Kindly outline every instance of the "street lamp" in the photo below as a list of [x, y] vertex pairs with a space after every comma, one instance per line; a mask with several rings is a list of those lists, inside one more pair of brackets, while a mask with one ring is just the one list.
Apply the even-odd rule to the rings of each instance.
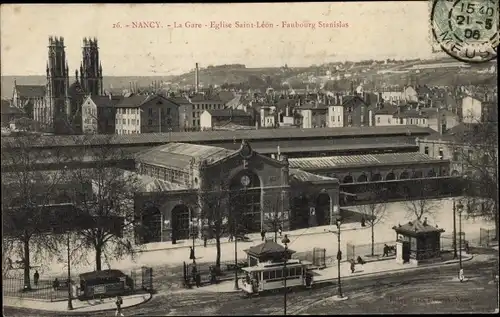
[[288, 243], [290, 243], [290, 241], [287, 235], [285, 233], [284, 239], [283, 237], [282, 242], [285, 246], [285, 251], [283, 272], [284, 284], [284, 315], [288, 314], [287, 313], [287, 276], [286, 271], [287, 273], [287, 266], [286, 268], [288, 256]]
[[71, 266], [70, 247], [70, 234], [71, 233], [67, 232], [67, 238], [66, 242], [67, 250], [67, 256], [68, 262], [67, 267], [68, 283], [68, 310], [73, 310], [72, 299], [72, 294], [71, 275]]
[[235, 270], [235, 280], [234, 289], [237, 290], [239, 289], [238, 282], [238, 267], [237, 248], [237, 228], [236, 230], [237, 223], [236, 218], [233, 214], [234, 222], [233, 226], [234, 228], [234, 252]]
[[[196, 254], [195, 249], [195, 226], [194, 221], [190, 218], [189, 227], [190, 229], [190, 233], [192, 237], [192, 245], [193, 253]], [[195, 257], [193, 257], [193, 263], [195, 263]]]
[[459, 217], [459, 278], [460, 282], [462, 282], [464, 278], [463, 274], [462, 261], [462, 235], [461, 222], [461, 218], [463, 207], [463, 206], [460, 202], [457, 206]]
[[456, 222], [456, 202], [454, 198], [453, 201], [453, 243], [454, 259], [458, 258], [457, 257], [457, 242]]
[[340, 273], [341, 265], [340, 265], [342, 257], [341, 246], [341, 229], [340, 231], [341, 223], [341, 218], [337, 218], [336, 220], [336, 224], [338, 231], [337, 235], [338, 237], [338, 250], [337, 254], [338, 272], [338, 294], [339, 298], [343, 298], [344, 297], [342, 293], [341, 282], [341, 275]]

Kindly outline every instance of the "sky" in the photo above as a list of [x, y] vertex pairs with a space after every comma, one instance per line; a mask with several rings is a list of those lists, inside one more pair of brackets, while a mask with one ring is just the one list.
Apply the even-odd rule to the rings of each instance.
[[[290, 67], [299, 67], [338, 61], [394, 58], [398, 59], [433, 58], [429, 35], [429, 5], [426, 1], [361, 2], [352, 1], [329, 3], [257, 3], [223, 4], [14, 4], [1, 6], [1, 75], [44, 75], [48, 52], [48, 36], [63, 36], [71, 75], [78, 68], [82, 57], [81, 49], [83, 37], [95, 37], [99, 40], [100, 54], [104, 75], [121, 76], [176, 75], [193, 69], [196, 62], [202, 67], [224, 64], [244, 64], [248, 67], [278, 67], [286, 64]], [[235, 28], [235, 22], [261, 23], [269, 22], [274, 28]], [[162, 28], [130, 28], [133, 22], [152, 22]], [[339, 23], [345, 27], [323, 28], [319, 27], [319, 21]], [[216, 29], [209, 27], [213, 23], [232, 23], [232, 28]], [[283, 22], [300, 23], [304, 27], [294, 28], [283, 28]], [[186, 24], [200, 24], [202, 28], [186, 28]], [[184, 28], [173, 28], [174, 23], [179, 24]], [[315, 28], [307, 26], [305, 22], [314, 24]], [[119, 23], [121, 28], [112, 27]]]

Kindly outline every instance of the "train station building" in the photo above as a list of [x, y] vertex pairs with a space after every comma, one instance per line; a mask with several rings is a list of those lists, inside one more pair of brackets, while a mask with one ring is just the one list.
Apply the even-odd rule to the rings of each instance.
[[[229, 213], [238, 213], [240, 226], [246, 231], [258, 232], [264, 229], [270, 230], [278, 222], [286, 230], [304, 227], [330, 224], [333, 216], [339, 207], [339, 181], [332, 178], [313, 174], [297, 169], [291, 169], [286, 156], [272, 158], [255, 152], [247, 142], [243, 141], [238, 150], [230, 150], [218, 147], [181, 143], [172, 143], [139, 153], [136, 157], [136, 167], [144, 186], [144, 191], [137, 196], [135, 210], [141, 215], [142, 227], [147, 228], [140, 239], [143, 243], [163, 241], [188, 239], [192, 230], [196, 230], [214, 219], [207, 215], [215, 209], [221, 209], [225, 224], [233, 217]], [[291, 208], [291, 201], [301, 201], [300, 208]]]
[[333, 224], [340, 211], [340, 202], [353, 194], [341, 191], [342, 182], [373, 182], [393, 179], [434, 177], [448, 173], [449, 162], [436, 160], [419, 153], [374, 154], [369, 156], [329, 157], [290, 159], [283, 155], [271, 157], [256, 152], [247, 141], [242, 141], [240, 148], [235, 150], [212, 146], [183, 143], [170, 143], [137, 153], [135, 157], [137, 173], [143, 184], [143, 190], [136, 195], [135, 209], [143, 224], [136, 233], [139, 243], [185, 240], [194, 232], [200, 234], [203, 227], [214, 225], [213, 213], [221, 216], [223, 226], [227, 226], [231, 219], [238, 219], [238, 227], [248, 232], [272, 231], [278, 222], [285, 231], [308, 227]]

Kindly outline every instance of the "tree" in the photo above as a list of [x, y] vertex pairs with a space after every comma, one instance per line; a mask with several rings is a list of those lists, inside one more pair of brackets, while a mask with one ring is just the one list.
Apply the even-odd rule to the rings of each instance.
[[[453, 150], [461, 157], [464, 172], [466, 177], [466, 209], [468, 215], [474, 217], [478, 216], [490, 220], [494, 220], [495, 226], [495, 235], [497, 242], [499, 233], [498, 224], [498, 157], [498, 123], [492, 120], [496, 120], [496, 112], [490, 120], [478, 121], [468, 124], [463, 124], [463, 129], [455, 134], [455, 141]], [[497, 105], [491, 105], [496, 109]]]
[[377, 224], [384, 219], [385, 215], [386, 207], [386, 203], [382, 202], [376, 202], [381, 195], [385, 195], [384, 191], [375, 189], [369, 193], [370, 198], [367, 200], [373, 202], [365, 205], [361, 205], [357, 207], [358, 209], [363, 215], [365, 222], [371, 229], [371, 256], [374, 256], [375, 234], [374, 229]]
[[239, 222], [242, 218], [240, 204], [239, 202], [243, 201], [242, 196], [245, 194], [239, 190], [230, 190], [224, 181], [214, 182], [204, 190], [200, 189], [198, 193], [198, 205], [201, 211], [201, 215], [204, 225], [203, 232], [215, 240], [216, 248], [216, 267], [220, 270], [221, 249], [220, 245], [222, 236], [233, 235], [235, 240], [238, 234], [241, 233], [242, 227]]
[[52, 139], [43, 137], [37, 134], [31, 134], [20, 137], [2, 138], [2, 205], [4, 241], [10, 241], [10, 251], [18, 251], [22, 263], [24, 276], [24, 290], [31, 290], [30, 271], [32, 260], [47, 259], [55, 255], [57, 247], [53, 235], [45, 234], [51, 229], [50, 217], [46, 217], [51, 205], [60, 202], [61, 194], [64, 190], [65, 170], [53, 171], [46, 171], [40, 170], [40, 164], [53, 163], [61, 163], [64, 159], [61, 154], [54, 150], [50, 151], [41, 150], [37, 145], [49, 145]]
[[[75, 156], [75, 160], [91, 159], [94, 163], [93, 168], [71, 170], [70, 176], [74, 182], [81, 186], [74, 189], [74, 205], [80, 209], [84, 216], [91, 224], [79, 229], [77, 233], [85, 243], [84, 245], [95, 252], [95, 262], [97, 271], [101, 270], [103, 257], [108, 263], [110, 258], [120, 259], [126, 255], [135, 256], [133, 229], [137, 219], [134, 207], [135, 195], [141, 186], [140, 181], [136, 174], [124, 170], [118, 167], [115, 162], [125, 160], [126, 154], [120, 149], [115, 148], [110, 144], [114, 135], [97, 135], [79, 138], [79, 142], [86, 144], [86, 151]], [[92, 186], [92, 194], [82, 195], [88, 185]], [[91, 147], [91, 143], [97, 144]]]
[[228, 220], [229, 214], [227, 208], [230, 196], [222, 181], [218, 186], [211, 186], [211, 189], [207, 190], [199, 190], [199, 206], [201, 210], [201, 216], [204, 225], [203, 232], [209, 237], [215, 239], [216, 245], [216, 268], [220, 270], [221, 249], [220, 245], [222, 237], [229, 231]]
[[269, 210], [272, 210], [272, 213], [268, 215], [266, 222], [271, 228], [272, 232], [274, 232], [275, 236], [275, 242], [277, 242], [278, 234], [281, 225], [281, 228], [284, 220], [283, 217], [282, 199], [278, 194], [277, 196], [268, 200], [264, 201], [264, 207]]
[[403, 196], [405, 199], [402, 203], [407, 212], [407, 218], [421, 220], [423, 216], [430, 216], [438, 210], [441, 206], [441, 202], [437, 200], [426, 199], [435, 193], [435, 189], [424, 179], [415, 179], [413, 184], [410, 186], [404, 186], [402, 190], [403, 190]]

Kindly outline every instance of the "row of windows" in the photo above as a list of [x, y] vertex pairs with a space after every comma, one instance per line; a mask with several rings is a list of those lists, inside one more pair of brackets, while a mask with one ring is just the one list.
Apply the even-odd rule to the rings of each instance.
[[223, 109], [224, 105], [222, 104], [196, 104], [198, 105], [193, 105], [193, 109], [198, 110], [207, 110]]
[[[139, 125], [139, 120], [137, 119], [121, 119], [123, 121], [121, 121], [123, 125]], [[119, 125], [120, 123], [120, 119], [117, 119], [116, 120], [116, 124]]]
[[140, 131], [134, 130], [128, 130], [116, 129], [116, 134], [138, 134], [139, 132]]
[[141, 169], [141, 173], [152, 177], [173, 183], [189, 184], [189, 174], [181, 171], [164, 168], [153, 166], [147, 165], [143, 165]]
[[117, 114], [138, 114], [140, 113], [140, 109], [138, 108], [118, 108], [117, 110]]
[[263, 280], [267, 280], [280, 279], [284, 277], [294, 277], [301, 276], [302, 274], [302, 268], [287, 268], [285, 269], [278, 269], [275, 271], [271, 271], [263, 272]]
[[[148, 116], [153, 116], [153, 108], [149, 107], [151, 108], [148, 108]], [[171, 108], [166, 108], [166, 115], [170, 115], [171, 113]], [[159, 102], [160, 104], [162, 103], [160, 102]], [[160, 109], [161, 111], [161, 108]]]

